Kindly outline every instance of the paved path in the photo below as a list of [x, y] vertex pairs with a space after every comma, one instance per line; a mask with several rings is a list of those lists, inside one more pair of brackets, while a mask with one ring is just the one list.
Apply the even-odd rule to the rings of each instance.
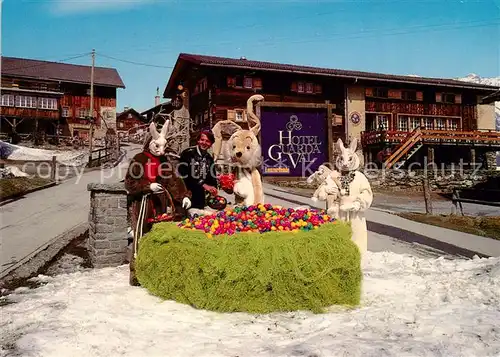
[[56, 237], [88, 220], [88, 216], [90, 205], [90, 193], [87, 189], [87, 184], [97, 182], [116, 182], [123, 179], [131, 157], [141, 150], [140, 146], [131, 146], [126, 148], [127, 154], [119, 165], [115, 168], [86, 172], [82, 176], [69, 179], [54, 187], [31, 193], [16, 201], [5, 205], [0, 208], [0, 270], [0, 278], [4, 276], [44, 248]]
[[[476, 254], [480, 256], [500, 256], [500, 241], [492, 239], [408, 220], [384, 211], [373, 208], [366, 213], [369, 235], [368, 250], [373, 251], [382, 251], [386, 250], [401, 253], [405, 252], [416, 255], [450, 255], [471, 257]], [[314, 203], [308, 198], [294, 194], [292, 188], [283, 188], [268, 184], [264, 184], [265, 193], [267, 202], [279, 204], [285, 206], [294, 206], [307, 205], [311, 207], [325, 208], [325, 202]]]

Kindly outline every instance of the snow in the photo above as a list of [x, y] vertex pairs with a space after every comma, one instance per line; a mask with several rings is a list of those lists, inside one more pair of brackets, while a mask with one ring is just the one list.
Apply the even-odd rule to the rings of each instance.
[[0, 141], [0, 149], [1, 157], [10, 160], [37, 161], [50, 161], [54, 155], [58, 163], [69, 166], [80, 166], [85, 165], [88, 161], [88, 152], [84, 151], [60, 150], [50, 150], [31, 148], [16, 145], [2, 141]]
[[4, 168], [0, 168], [0, 180], [1, 178], [18, 177], [29, 177], [29, 175], [18, 168], [14, 166], [8, 166]]
[[352, 310], [333, 308], [329, 313], [316, 315], [306, 312], [280, 313], [265, 315], [255, 315], [242, 313], [222, 314], [200, 310], [171, 301], [163, 301], [149, 294], [144, 288], [128, 286], [128, 266], [82, 271], [53, 277], [39, 276], [37, 280], [46, 284], [35, 289], [20, 288], [6, 298], [12, 303], [2, 307], [2, 349], [0, 356], [16, 355], [29, 356], [197, 356], [274, 356], [315, 356], [319, 357], [348, 356], [500, 356], [500, 258], [461, 260], [419, 258], [387, 252], [379, 253], [368, 252], [364, 266], [364, 286], [362, 306]]
[[473, 83], [488, 85], [496, 87], [500, 87], [500, 76], [496, 77], [482, 77], [474, 73], [471, 73], [464, 77], [458, 78], [456, 79], [458, 80]]

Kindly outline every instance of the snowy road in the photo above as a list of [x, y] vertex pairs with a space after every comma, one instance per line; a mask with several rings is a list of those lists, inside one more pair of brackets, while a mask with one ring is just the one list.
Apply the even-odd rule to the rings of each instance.
[[332, 309], [329, 313], [316, 315], [305, 312], [281, 313], [266, 315], [254, 315], [241, 313], [221, 314], [193, 309], [189, 306], [155, 298], [143, 289], [128, 286], [128, 270], [126, 266], [41, 278], [46, 285], [33, 289], [21, 288], [15, 294], [8, 296], [2, 309], [0, 327], [2, 331], [0, 356], [87, 357], [129, 356], [134, 357], [173, 356], [192, 357], [278, 357], [285, 356], [324, 357], [347, 356], [356, 357], [407, 356], [499, 357], [500, 350], [500, 258], [467, 260], [425, 259], [391, 253], [368, 253], [364, 273], [362, 305], [352, 310]]

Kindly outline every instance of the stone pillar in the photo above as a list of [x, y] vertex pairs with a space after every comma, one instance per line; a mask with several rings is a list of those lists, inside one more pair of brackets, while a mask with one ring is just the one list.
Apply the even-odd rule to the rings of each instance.
[[127, 237], [128, 219], [126, 190], [123, 183], [111, 184], [104, 184], [92, 183], [87, 186], [90, 193], [89, 232], [88, 248], [93, 268], [113, 267], [121, 265], [125, 263], [128, 242]]
[[486, 161], [487, 169], [490, 170], [496, 170], [497, 166], [497, 152], [488, 152], [484, 155], [486, 156]]

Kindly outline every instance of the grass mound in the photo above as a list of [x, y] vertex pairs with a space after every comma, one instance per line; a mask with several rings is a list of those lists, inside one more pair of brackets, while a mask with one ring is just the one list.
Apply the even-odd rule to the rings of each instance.
[[196, 308], [222, 312], [235, 312], [266, 313], [280, 311], [310, 310], [317, 313], [323, 312], [325, 307], [336, 305], [356, 306], [360, 300], [362, 275], [359, 250], [351, 239], [351, 227], [344, 223], [337, 222], [322, 225], [316, 230], [292, 232], [242, 233], [230, 236], [225, 234], [209, 239], [203, 231], [178, 228], [175, 223], [157, 223], [151, 231], [142, 238], [136, 263], [137, 276], [141, 285], [153, 294], [162, 298], [188, 304]]
[[42, 178], [34, 177], [10, 177], [6, 178], [0, 179], [0, 201], [1, 201], [20, 196], [32, 190], [49, 184], [53, 182], [52, 180]]

